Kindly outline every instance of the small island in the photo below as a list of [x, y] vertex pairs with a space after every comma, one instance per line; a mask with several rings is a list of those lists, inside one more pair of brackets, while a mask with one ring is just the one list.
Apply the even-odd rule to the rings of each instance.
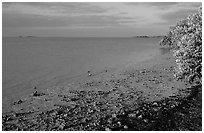
[[33, 36], [30, 35], [26, 36], [18, 36], [18, 38], [37, 38], [37, 36]]
[[144, 35], [141, 35], [137, 36], [133, 36], [133, 38], [160, 38], [164, 37], [164, 35], [152, 36]]

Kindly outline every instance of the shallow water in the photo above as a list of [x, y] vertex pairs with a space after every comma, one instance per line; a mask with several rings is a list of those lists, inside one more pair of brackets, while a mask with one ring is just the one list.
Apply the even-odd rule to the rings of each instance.
[[70, 82], [75, 78], [83, 75], [87, 75], [88, 69], [92, 73], [98, 73], [115, 68], [121, 67], [132, 63], [136, 63], [153, 57], [156, 55], [160, 54], [158, 42], [159, 42], [161, 38], [53, 38], [48, 38], [39, 37], [35, 38], [3, 38], [2, 45], [2, 56], [3, 60], [2, 69], [3, 85], [2, 89], [3, 95], [3, 99], [11, 98], [17, 96], [31, 92], [35, 85], [38, 89], [43, 89], [50, 86], [66, 84]]

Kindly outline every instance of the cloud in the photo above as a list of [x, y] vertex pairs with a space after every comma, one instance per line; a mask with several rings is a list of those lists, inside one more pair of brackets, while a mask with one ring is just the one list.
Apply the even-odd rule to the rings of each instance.
[[161, 10], [160, 17], [163, 21], [163, 23], [161, 23], [161, 24], [169, 26], [175, 25], [178, 22], [186, 18], [191, 14], [196, 13], [198, 9], [198, 7], [202, 5], [202, 3], [198, 2], [181, 2], [171, 6], [172, 7], [162, 11]]
[[85, 26], [108, 26], [126, 25], [130, 24], [133, 25], [137, 22], [142, 21], [140, 16], [135, 17], [134, 12], [127, 11], [128, 7], [127, 6], [121, 7], [124, 6], [120, 3], [114, 4], [116, 3], [10, 3], [5, 5], [7, 6], [3, 10], [3, 26], [6, 27], [59, 27], [72, 26], [76, 27], [76, 25]]
[[36, 16], [25, 14], [26, 15], [21, 15], [17, 14], [14, 16], [10, 14], [6, 14], [8, 15], [3, 15], [2, 18], [2, 23], [3, 27], [53, 27], [66, 26], [67, 24], [65, 20], [60, 18], [61, 19], [57, 19], [57, 17], [53, 18], [47, 17], [46, 18], [41, 16]]
[[141, 5], [152, 6], [159, 7], [163, 7], [166, 6], [164, 7], [175, 5], [179, 3], [177, 2], [127, 2], [126, 4], [136, 6]]
[[51, 17], [47, 16], [47, 17], [35, 15], [30, 15], [26, 14], [22, 15], [17, 14], [14, 16], [10, 14], [9, 14], [1, 16], [3, 17], [2, 22], [3, 27], [75, 27], [75, 29], [78, 25], [80, 27], [85, 26], [83, 27], [90, 26], [96, 27], [101, 26], [110, 26], [114, 27], [119, 25], [120, 20], [122, 21], [123, 19], [127, 20], [127, 18], [119, 18], [112, 16], [92, 16], [94, 15], [89, 16], [85, 15], [86, 16], [75, 16], [63, 17], [63, 18], [60, 16]]
[[183, 9], [181, 10], [180, 10], [173, 12], [166, 13], [161, 16], [163, 20], [164, 19], [166, 22], [170, 23], [172, 23], [176, 24], [177, 22], [186, 18], [191, 14], [197, 12], [197, 10], [193, 9]]
[[[107, 17], [109, 15], [114, 16], [117, 18], [121, 25], [132, 26], [136, 27], [143, 26], [147, 24], [159, 21], [163, 21], [158, 17], [157, 11], [152, 7], [148, 7], [141, 4], [135, 3], [132, 4], [138, 4], [134, 6], [129, 5], [132, 3], [104, 3], [102, 4], [98, 4], [98, 6], [109, 9], [106, 13]], [[119, 19], [120, 18], [122, 19]]]
[[114, 18], [110, 16], [104, 16], [106, 11], [106, 9], [99, 7], [95, 5], [91, 5], [90, 3], [70, 3], [72, 2], [64, 3], [50, 3], [52, 2], [46, 3], [36, 3], [38, 2], [32, 3], [3, 3], [3, 10], [2, 14], [3, 22], [2, 22], [3, 27], [65, 27], [69, 26], [76, 27], [76, 25], [92, 26], [96, 27], [96, 25], [102, 25], [100, 26], [108, 25], [112, 25], [115, 21], [116, 23], [115, 18]]
[[146, 4], [154, 6], [159, 6], [157, 7], [164, 6], [168, 6], [177, 5], [179, 3], [177, 2], [150, 2], [148, 3], [144, 3]]
[[95, 6], [92, 6], [88, 3], [75, 3], [69, 2], [65, 3], [59, 2], [49, 2], [45, 3], [41, 2], [27, 2], [29, 3], [23, 2], [25, 3], [22, 2], [18, 3], [4, 3], [3, 9], [3, 13], [27, 14], [31, 15], [50, 16], [68, 16], [75, 13], [85, 14], [88, 13], [101, 13], [107, 11], [103, 9]]
[[106, 3], [104, 2], [88, 2], [84, 3], [78, 2], [64, 2], [66, 3], [58, 2], [47, 2], [43, 3], [39, 2], [8, 2], [3, 2], [2, 17], [2, 26], [5, 32], [5, 28], [16, 29], [27, 29], [26, 32], [30, 30], [37, 29], [36, 32], [42, 29], [72, 29], [73, 32], [75, 28], [76, 29], [85, 29], [87, 30], [96, 28], [97, 29], [104, 30], [113, 28], [114, 29], [121, 29], [121, 28], [129, 30], [146, 29], [147, 32], [147, 27], [151, 27], [151, 29], [159, 29], [163, 31], [171, 25], [175, 25], [177, 21], [178, 21], [184, 18], [189, 14], [197, 11], [198, 6], [202, 5], [202, 3], [196, 2], [159, 2], [133, 2], [129, 3], [111, 2]]

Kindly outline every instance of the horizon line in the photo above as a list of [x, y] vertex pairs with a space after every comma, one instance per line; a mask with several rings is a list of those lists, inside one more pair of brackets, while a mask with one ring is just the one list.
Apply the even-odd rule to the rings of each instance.
[[17, 37], [22, 38], [20, 37], [25, 38], [30, 38], [45, 37], [59, 37], [74, 38], [127, 38], [142, 37], [161, 37], [166, 35], [140, 35], [126, 36], [42, 36], [28, 35], [24, 36], [26, 35], [20, 35], [18, 36], [2, 36], [2, 38], [5, 37]]

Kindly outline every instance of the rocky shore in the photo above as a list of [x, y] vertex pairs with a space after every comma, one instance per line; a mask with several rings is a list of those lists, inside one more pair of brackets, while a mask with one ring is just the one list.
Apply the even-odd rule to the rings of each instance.
[[82, 82], [69, 84], [67, 86], [48, 88], [44, 90], [36, 90], [35, 92], [16, 101], [11, 105], [12, 111], [2, 114], [2, 130], [7, 131], [25, 130], [26, 131], [52, 131], [56, 130], [81, 131], [132, 131], [136, 130], [139, 131], [170, 130], [168, 131], [202, 130], [202, 111], [201, 86], [195, 86], [199, 92], [194, 95], [186, 88], [190, 87], [184, 82], [174, 80], [173, 74], [175, 63], [171, 53], [167, 53], [163, 55], [136, 65], [128, 66], [122, 70], [108, 74], [102, 74], [90, 77]]

